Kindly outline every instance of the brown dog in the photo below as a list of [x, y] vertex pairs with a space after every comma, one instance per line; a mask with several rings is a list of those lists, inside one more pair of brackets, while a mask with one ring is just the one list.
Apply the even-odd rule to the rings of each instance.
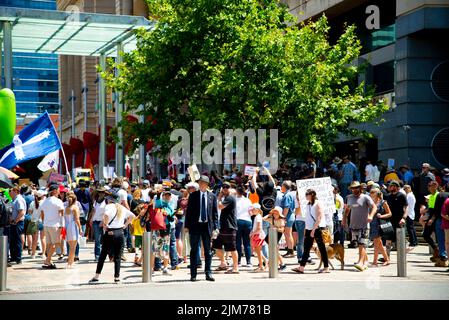
[[[326, 248], [329, 262], [329, 264], [333, 270], [335, 269], [332, 264], [330, 260], [335, 258], [336, 259], [341, 262], [341, 270], [344, 270], [344, 248], [341, 244], [337, 243], [335, 244], [326, 244]], [[313, 250], [320, 260], [320, 265], [319, 263], [318, 269], [320, 269], [323, 263], [323, 262], [321, 258], [320, 252], [316, 244], [316, 242], [313, 246]]]

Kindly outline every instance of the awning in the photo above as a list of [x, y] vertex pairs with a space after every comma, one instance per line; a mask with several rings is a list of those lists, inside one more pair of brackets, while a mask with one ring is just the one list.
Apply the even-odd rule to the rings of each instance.
[[[127, 16], [106, 14], [69, 12], [61, 11], [26, 9], [22, 8], [0, 7], [0, 22], [10, 22], [12, 26], [12, 47], [13, 51], [41, 53], [50, 53], [62, 55], [99, 56], [117, 56], [117, 43], [123, 43], [125, 53], [136, 49], [136, 39], [133, 31], [139, 28], [151, 29], [155, 23], [140, 16]], [[3, 29], [0, 24], [1, 32], [3, 38]]]

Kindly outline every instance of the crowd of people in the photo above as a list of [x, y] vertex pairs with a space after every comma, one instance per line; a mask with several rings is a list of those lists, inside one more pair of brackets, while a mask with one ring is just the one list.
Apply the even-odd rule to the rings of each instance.
[[[438, 173], [425, 162], [419, 174], [411, 172], [407, 165], [401, 166], [398, 171], [367, 160], [363, 173], [348, 157], [336, 158], [326, 168], [316, 164], [313, 157], [309, 157], [306, 164], [299, 166], [282, 166], [273, 177], [267, 168], [257, 169], [253, 176], [247, 176], [237, 169], [224, 171], [222, 176], [212, 172], [203, 172], [198, 181], [178, 181], [171, 179], [133, 182], [118, 177], [111, 181], [82, 181], [78, 184], [66, 185], [51, 183], [46, 188], [24, 185], [5, 190], [0, 198], [0, 231], [9, 238], [8, 265], [22, 263], [22, 257], [27, 251], [31, 259], [42, 259], [42, 269], [57, 269], [54, 259], [62, 260], [67, 255], [67, 268], [73, 268], [79, 260], [80, 241], [92, 240], [94, 244], [93, 257], [97, 265], [95, 274], [90, 283], [98, 282], [106, 259], [114, 262], [114, 281], [119, 283], [121, 262], [126, 260], [124, 250], [134, 254], [134, 265], [142, 266], [143, 235], [145, 231], [152, 231], [151, 243], [153, 272], [162, 271], [162, 275], [170, 275], [183, 265], [189, 263], [191, 281], [196, 281], [199, 269], [204, 265], [206, 280], [215, 281], [211, 264], [213, 254], [221, 261], [215, 271], [236, 274], [243, 268], [257, 272], [266, 272], [269, 266], [268, 241], [285, 241], [286, 254], [279, 253], [277, 262], [280, 272], [287, 269], [285, 258], [297, 258], [298, 265], [293, 271], [303, 275], [306, 265], [315, 264], [309, 253], [314, 249], [322, 264], [319, 273], [330, 273], [329, 246], [341, 255], [346, 243], [348, 248], [357, 248], [359, 258], [353, 267], [362, 272], [370, 267], [387, 266], [390, 262], [390, 252], [395, 249], [396, 228], [407, 228], [409, 242], [407, 252], [419, 245], [414, 222], [422, 223], [423, 237], [433, 250], [430, 258], [437, 266], [448, 267], [447, 251], [449, 247], [449, 168]], [[307, 205], [302, 208], [294, 180], [316, 178], [329, 175], [332, 182], [336, 211], [327, 215], [315, 189], [308, 189], [305, 194]], [[277, 230], [277, 239], [269, 239], [269, 226]], [[374, 247], [374, 252], [370, 264], [366, 247]], [[186, 254], [185, 241], [189, 241], [190, 253]], [[253, 266], [253, 253], [257, 258], [257, 264]]]

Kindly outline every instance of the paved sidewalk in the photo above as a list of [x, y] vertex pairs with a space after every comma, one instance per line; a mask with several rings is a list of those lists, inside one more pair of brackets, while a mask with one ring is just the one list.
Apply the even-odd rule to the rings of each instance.
[[[384, 267], [372, 268], [364, 272], [359, 272], [352, 265], [357, 259], [357, 249], [345, 249], [345, 269], [340, 271], [340, 263], [335, 260], [331, 260], [336, 269], [329, 274], [318, 274], [316, 270], [317, 265], [307, 265], [305, 275], [295, 274], [290, 268], [297, 266], [296, 258], [285, 259], [288, 266], [286, 272], [280, 272], [278, 279], [268, 279], [268, 272], [262, 273], [256, 273], [245, 267], [241, 268], [240, 274], [233, 275], [222, 272], [214, 272], [216, 287], [228, 288], [235, 288], [235, 284], [263, 284], [282, 287], [297, 283], [319, 284], [319, 287], [326, 284], [334, 284], [345, 285], [352, 283], [367, 289], [376, 289], [382, 284], [387, 284], [395, 288], [394, 282], [399, 284], [405, 281], [411, 281], [425, 285], [440, 285], [440, 289], [449, 296], [449, 275], [448, 268], [439, 268], [429, 261], [428, 246], [420, 246], [408, 254], [408, 278], [397, 278], [396, 252], [392, 252], [392, 265]], [[88, 280], [95, 274], [96, 264], [93, 259], [93, 244], [88, 242], [88, 247], [80, 250], [80, 261], [76, 263], [74, 269], [65, 269], [66, 262], [56, 262], [58, 269], [54, 270], [42, 270], [42, 259], [31, 260], [26, 253], [22, 265], [14, 265], [8, 269], [7, 284], [8, 291], [0, 294], [0, 300], [7, 298], [20, 298], [21, 293], [38, 293], [33, 295], [35, 298], [46, 292], [72, 290], [78, 289], [87, 290], [105, 288], [132, 287], [138, 290], [143, 290], [147, 284], [141, 284], [142, 278], [141, 268], [133, 265], [134, 254], [126, 253], [128, 262], [122, 262], [121, 277], [123, 283], [119, 285], [113, 284], [113, 263], [106, 261], [99, 285], [87, 285]], [[199, 271], [198, 279], [203, 280], [195, 285], [191, 283], [187, 264], [182, 264], [180, 270], [172, 271], [172, 276], [167, 276], [158, 271], [153, 278], [154, 284], [161, 288], [187, 288], [194, 285], [198, 288], [210, 284], [204, 281], [204, 270]], [[212, 266], [214, 270], [219, 264], [218, 259], [214, 257]], [[372, 259], [372, 249], [368, 249], [369, 258]], [[230, 290], [230, 298], [235, 297]], [[257, 259], [253, 257], [252, 262], [256, 263]], [[55, 294], [54, 298], [61, 297]], [[83, 295], [87, 297], [91, 295]]]

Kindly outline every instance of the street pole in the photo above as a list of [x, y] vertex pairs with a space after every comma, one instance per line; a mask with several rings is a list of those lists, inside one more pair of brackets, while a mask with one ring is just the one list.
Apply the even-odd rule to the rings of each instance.
[[[71, 133], [71, 137], [75, 138], [75, 105], [74, 101], [75, 101], [74, 91], [72, 88], [71, 92], [71, 96], [69, 100], [71, 101], [71, 114], [72, 120]], [[72, 173], [75, 167], [75, 154], [72, 154]]]
[[[99, 100], [98, 98], [99, 104], [100, 140], [99, 161], [99, 178], [104, 180], [103, 168], [107, 167], [106, 166], [106, 124], [107, 126], [106, 101], [105, 80], [99, 74]], [[106, 59], [105, 55], [101, 55], [99, 60], [101, 69], [104, 70], [106, 69]]]
[[142, 269], [142, 282], [145, 283], [152, 282], [152, 271], [153, 267], [151, 264], [152, 248], [151, 243], [152, 233], [150, 232], [145, 231], [143, 237], [143, 247], [142, 254], [143, 258]]
[[[122, 94], [119, 90], [116, 94], [116, 124], [118, 132], [118, 142], [116, 145], [116, 171], [118, 176], [125, 176], [124, 169], [124, 150], [123, 131], [122, 127], [118, 125], [122, 120], [122, 112], [124, 111], [124, 107], [122, 103]], [[123, 55], [124, 47], [123, 43], [117, 43], [117, 63], [119, 64], [123, 62]], [[116, 75], [117, 79], [120, 75], [120, 72], [118, 68], [116, 70]]]
[[269, 278], [277, 278], [278, 276], [278, 257], [277, 236], [278, 238], [277, 230], [272, 224], [269, 229]]
[[82, 93], [84, 94], [83, 99], [84, 109], [84, 131], [87, 132], [87, 94], [88, 90], [87, 85], [85, 82], [83, 89], [82, 87]]
[[1, 234], [0, 239], [0, 292], [6, 291], [7, 277], [7, 253], [8, 249], [7, 247], [8, 241], [8, 237]]
[[407, 277], [407, 269], [406, 248], [406, 236], [405, 238], [406, 229], [403, 227], [401, 227], [396, 229], [397, 245], [397, 267], [398, 277]]

